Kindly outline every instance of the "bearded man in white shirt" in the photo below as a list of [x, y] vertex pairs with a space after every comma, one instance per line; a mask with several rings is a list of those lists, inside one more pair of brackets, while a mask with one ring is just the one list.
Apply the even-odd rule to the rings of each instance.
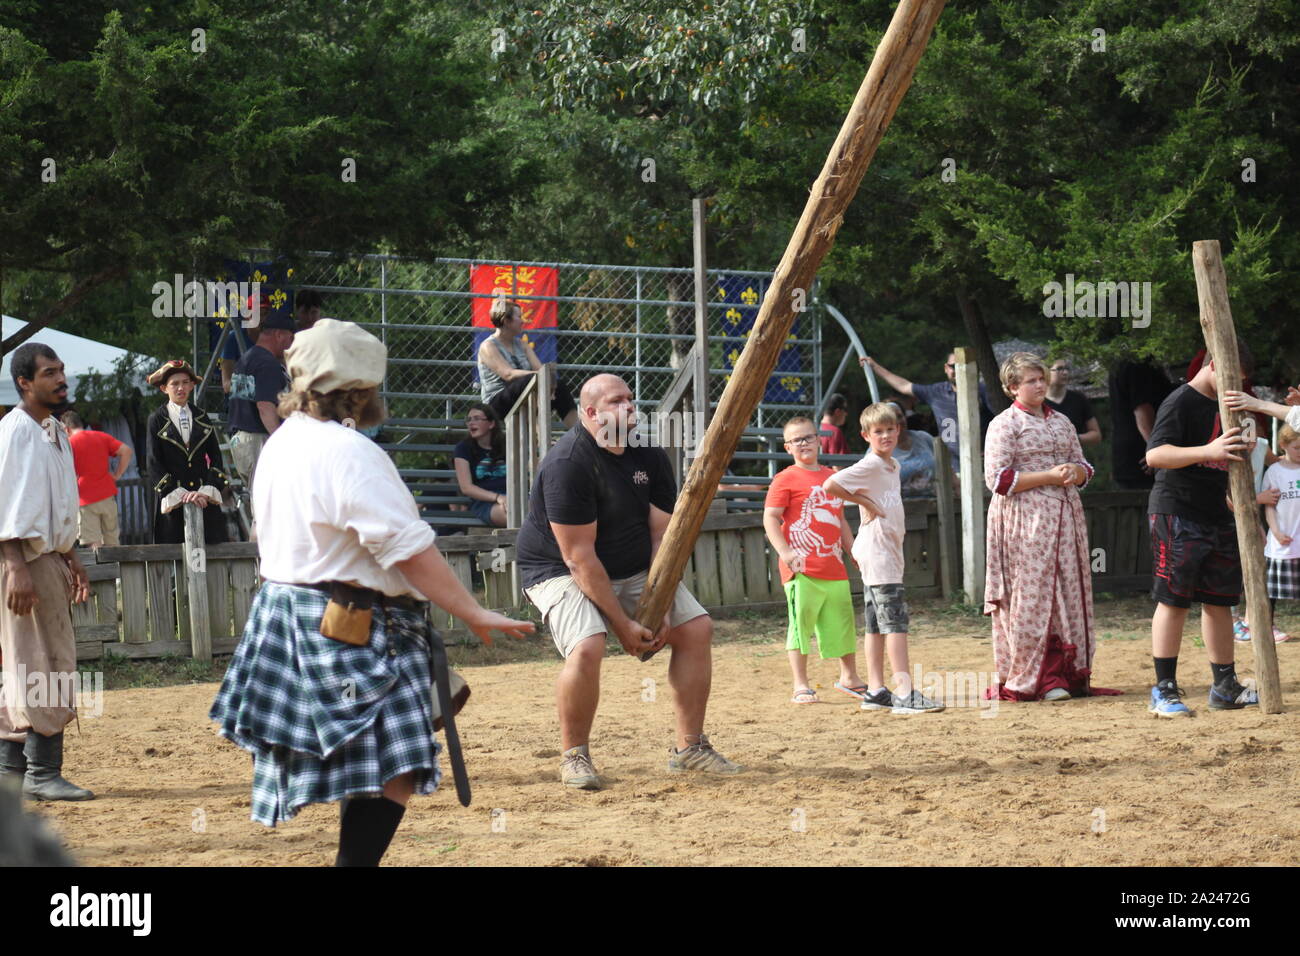
[[0, 638], [4, 683], [0, 696], [0, 778], [21, 778], [24, 795], [36, 800], [89, 800], [94, 794], [62, 778], [64, 728], [75, 718], [76, 650], [69, 605], [89, 597], [88, 575], [73, 550], [77, 536], [78, 493], [72, 450], [66, 433], [56, 416], [67, 408], [67, 386], [63, 364], [53, 350], [41, 343], [28, 343], [14, 351], [10, 369], [22, 401], [0, 421], [0, 552]]

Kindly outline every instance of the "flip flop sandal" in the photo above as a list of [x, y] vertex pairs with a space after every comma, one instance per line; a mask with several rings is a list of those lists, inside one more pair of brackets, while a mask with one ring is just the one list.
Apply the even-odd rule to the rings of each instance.
[[866, 700], [869, 695], [867, 685], [862, 685], [856, 688], [847, 686], [836, 680], [833, 686], [836, 689], [858, 700]]
[[804, 688], [799, 691], [791, 698], [791, 702], [797, 704], [811, 704], [820, 702], [815, 691], [810, 688]]

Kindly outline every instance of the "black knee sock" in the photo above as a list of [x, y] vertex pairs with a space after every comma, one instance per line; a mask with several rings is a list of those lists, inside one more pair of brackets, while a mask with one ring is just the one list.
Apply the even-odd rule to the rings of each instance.
[[1214, 683], [1218, 684], [1228, 679], [1235, 678], [1235, 663], [1221, 664], [1216, 664], [1211, 661], [1211, 665]]
[[334, 866], [339, 867], [377, 867], [400, 823], [405, 811], [405, 807], [385, 797], [378, 798], [349, 798], [343, 811], [340, 826], [338, 855]]
[[1165, 680], [1176, 682], [1176, 673], [1178, 658], [1176, 657], [1162, 658], [1153, 657], [1155, 668], [1157, 684]]

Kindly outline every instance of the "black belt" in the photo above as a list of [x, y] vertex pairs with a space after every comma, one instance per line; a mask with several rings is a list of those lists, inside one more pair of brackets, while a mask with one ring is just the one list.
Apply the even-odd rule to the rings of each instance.
[[[344, 588], [357, 594], [369, 596], [372, 604], [385, 608], [392, 608], [417, 613], [422, 613], [426, 603], [406, 595], [390, 596], [374, 590], [350, 585], [343, 585]], [[302, 587], [318, 591], [332, 596], [336, 588], [336, 584], [328, 582], [312, 584], [294, 584], [293, 586]]]

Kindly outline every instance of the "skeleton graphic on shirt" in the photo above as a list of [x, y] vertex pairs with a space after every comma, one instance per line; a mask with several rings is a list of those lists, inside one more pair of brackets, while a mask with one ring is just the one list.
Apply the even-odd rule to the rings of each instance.
[[[788, 530], [788, 540], [795, 550], [807, 557], [841, 557], [842, 550], [838, 532], [839, 516], [842, 506], [840, 499], [829, 497], [821, 486], [813, 486], [802, 505], [799, 518], [792, 522]], [[835, 540], [828, 543], [813, 527], [814, 520], [836, 526], [837, 534]]]

